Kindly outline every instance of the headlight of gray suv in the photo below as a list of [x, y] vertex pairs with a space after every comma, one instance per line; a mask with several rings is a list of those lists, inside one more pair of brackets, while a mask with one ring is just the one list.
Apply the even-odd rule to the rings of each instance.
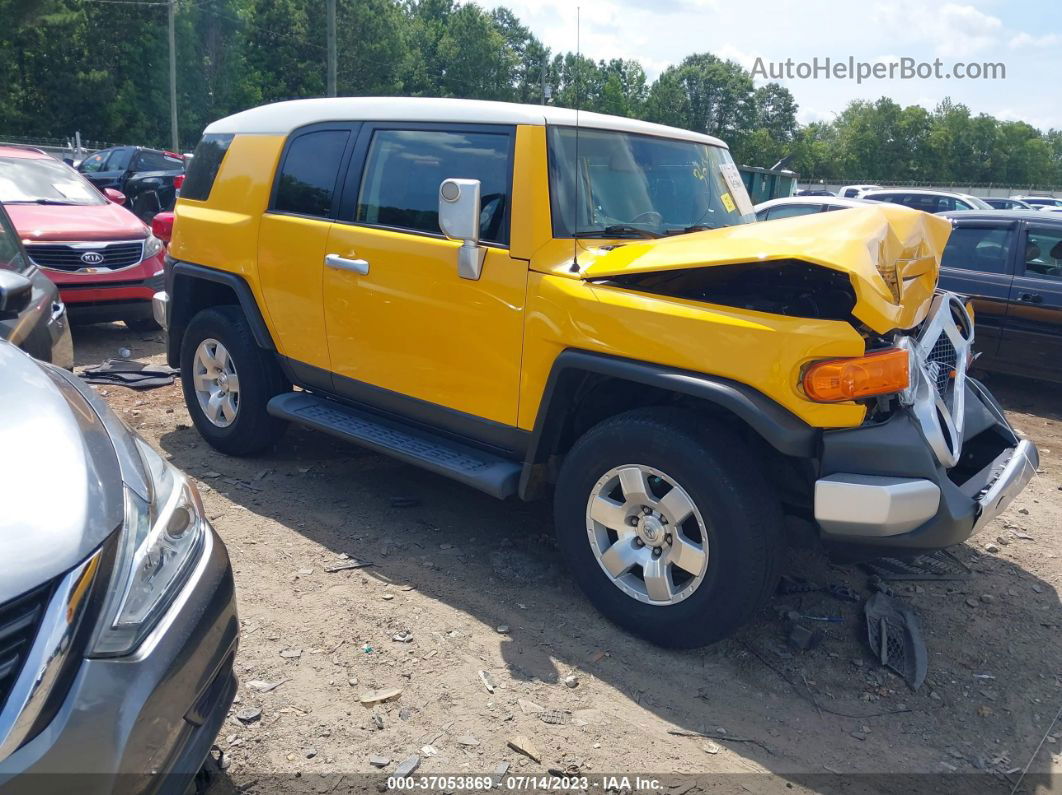
[[91, 651], [92, 656], [117, 656], [131, 653], [152, 629], [178, 592], [198, 557], [205, 532], [202, 506], [198, 493], [184, 474], [163, 459], [143, 440], [136, 436], [135, 443], [147, 470], [151, 499], [148, 503], [127, 488], [125, 492], [125, 519], [110, 587]]

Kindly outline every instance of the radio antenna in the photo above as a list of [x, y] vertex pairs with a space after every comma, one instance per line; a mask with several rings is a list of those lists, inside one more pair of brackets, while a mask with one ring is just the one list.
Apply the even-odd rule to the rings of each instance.
[[569, 271], [577, 274], [580, 269], [577, 258], [578, 246], [578, 238], [579, 196], [582, 185], [582, 167], [579, 158], [579, 117], [581, 102], [581, 92], [582, 82], [580, 73], [581, 69], [581, 7], [577, 6], [577, 45], [576, 60], [574, 64], [576, 71], [575, 124], [575, 172], [573, 176], [575, 183], [575, 200], [573, 204], [573, 215], [571, 232], [573, 241], [573, 262]]

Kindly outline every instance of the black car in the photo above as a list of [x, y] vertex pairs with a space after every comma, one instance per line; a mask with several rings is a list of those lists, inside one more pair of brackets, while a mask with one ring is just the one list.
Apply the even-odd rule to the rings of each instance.
[[99, 189], [114, 188], [126, 196], [125, 206], [146, 223], [150, 223], [155, 213], [173, 209], [178, 185], [185, 172], [184, 159], [177, 153], [132, 146], [123, 146], [99, 151], [87, 157], [76, 168]]
[[29, 259], [5, 209], [0, 204], [0, 339], [8, 340], [38, 359], [69, 369], [73, 368], [73, 347], [66, 307], [60, 298], [58, 288]]
[[987, 370], [1027, 376], [1062, 383], [1062, 216], [1040, 211], [993, 210], [945, 213], [954, 227], [943, 254], [940, 287], [972, 298], [975, 315], [978, 366]]
[[984, 197], [981, 199], [995, 209], [1012, 210], [1032, 210], [1036, 208], [1022, 200], [1014, 198], [996, 197]]
[[795, 194], [797, 196], [826, 196], [831, 197], [836, 195], [832, 192], [825, 189], [809, 189], [798, 190]]

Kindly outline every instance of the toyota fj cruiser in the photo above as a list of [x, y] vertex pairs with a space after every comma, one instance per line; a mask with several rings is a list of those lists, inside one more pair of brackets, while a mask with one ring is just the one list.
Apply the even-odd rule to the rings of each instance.
[[692, 647], [722, 638], [746, 620], [774, 590], [787, 527], [812, 528], [825, 543], [849, 555], [908, 555], [960, 542], [983, 527], [1022, 489], [1037, 467], [1036, 447], [1015, 435], [993, 397], [967, 373], [975, 327], [962, 301], [936, 289], [940, 253], [950, 232], [949, 221], [902, 207], [882, 205], [759, 224], [725, 143], [704, 135], [632, 120], [546, 107], [455, 100], [358, 98], [293, 101], [245, 111], [210, 125], [197, 149], [178, 204], [164, 292], [156, 296], [156, 316], [169, 326], [169, 364], [180, 367], [187, 406], [201, 435], [221, 452], [242, 456], [270, 448], [288, 422], [309, 426], [419, 465], [500, 498], [553, 495], [559, 549], [591, 601], [613, 621], [660, 644]]

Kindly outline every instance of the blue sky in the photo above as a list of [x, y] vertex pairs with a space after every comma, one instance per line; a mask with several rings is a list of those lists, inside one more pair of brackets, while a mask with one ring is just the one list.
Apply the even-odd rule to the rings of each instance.
[[802, 122], [830, 119], [850, 101], [888, 96], [902, 104], [919, 104], [931, 108], [946, 95], [969, 106], [974, 113], [985, 112], [1004, 119], [1026, 121], [1041, 129], [1062, 128], [1062, 93], [1057, 85], [1062, 75], [1062, 2], [1055, 0], [976, 0], [943, 2], [908, 0], [609, 0], [499, 0], [511, 9], [554, 51], [576, 50], [576, 7], [582, 8], [581, 52], [595, 59], [619, 57], [639, 59], [651, 77], [690, 53], [709, 51], [751, 68], [758, 56], [766, 61], [810, 61], [813, 57], [874, 62], [909, 57], [921, 62], [940, 57], [946, 70], [956, 62], [1005, 63], [1007, 78], [1000, 80], [869, 80], [858, 85], [854, 80], [798, 79], [780, 81], [796, 96]]

